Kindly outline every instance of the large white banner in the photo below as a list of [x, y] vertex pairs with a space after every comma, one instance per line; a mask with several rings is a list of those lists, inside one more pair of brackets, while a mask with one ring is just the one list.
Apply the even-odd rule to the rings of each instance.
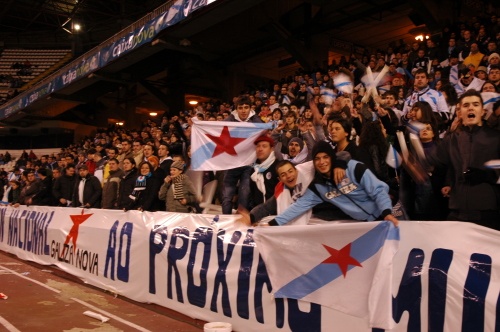
[[[298, 300], [275, 298], [271, 295], [273, 290], [266, 267], [254, 238], [259, 229], [248, 229], [235, 223], [233, 216], [221, 216], [132, 211], [86, 210], [69, 208], [23, 207], [18, 208], [0, 207], [0, 249], [24, 259], [47, 265], [53, 264], [93, 285], [119, 294], [137, 301], [162, 305], [197, 319], [208, 321], [228, 321], [236, 331], [383, 331], [370, 328], [367, 319], [353, 317], [330, 308]], [[500, 289], [500, 237], [498, 232], [471, 224], [454, 222], [401, 222], [399, 250], [395, 257], [392, 278], [394, 331], [495, 331]], [[342, 235], [341, 226], [329, 223], [322, 233], [325, 238]], [[295, 229], [300, 233], [303, 226]], [[296, 259], [307, 259], [298, 255]]]

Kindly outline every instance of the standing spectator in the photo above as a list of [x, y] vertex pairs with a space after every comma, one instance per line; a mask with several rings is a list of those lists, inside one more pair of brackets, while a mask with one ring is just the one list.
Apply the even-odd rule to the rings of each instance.
[[170, 175], [166, 176], [158, 194], [159, 199], [166, 201], [166, 210], [170, 212], [191, 212], [192, 206], [197, 202], [196, 193], [193, 184], [187, 175], [183, 173], [184, 165], [180, 160], [172, 163], [170, 170]]
[[156, 178], [152, 176], [153, 174], [153, 166], [148, 162], [143, 162], [138, 167], [139, 171], [139, 175], [135, 178], [135, 184], [132, 192], [129, 196], [131, 201], [126, 208], [128, 210], [151, 211], [154, 199], [157, 196], [159, 187]]
[[273, 196], [275, 187], [279, 181], [279, 179], [275, 169], [276, 165], [279, 161], [274, 152], [274, 140], [268, 136], [262, 135], [255, 140], [256, 160], [252, 166], [254, 171], [251, 176], [250, 189], [250, 205], [252, 208], [264, 202]]
[[73, 194], [72, 207], [96, 208], [101, 208], [101, 203], [102, 189], [99, 180], [94, 176], [90, 174], [89, 170], [87, 165], [81, 165], [79, 169], [79, 176], [76, 182], [75, 187]]
[[[238, 204], [248, 209], [249, 208], [250, 188], [250, 177], [252, 173], [252, 167], [248, 166], [245, 166], [227, 170], [224, 175], [222, 191], [222, 212], [225, 214], [232, 214], [233, 202], [233, 198], [237, 193], [238, 197]], [[248, 122], [263, 123], [256, 113], [251, 110], [251, 100], [246, 96], [240, 96], [235, 103], [236, 110], [231, 113], [224, 121], [241, 122]]]
[[19, 206], [19, 204], [28, 205], [32, 205], [34, 196], [38, 194], [42, 190], [42, 185], [39, 179], [36, 178], [34, 171], [30, 170], [29, 171], [25, 171], [26, 181], [23, 187], [22, 187], [19, 199], [19, 203], [15, 207]]
[[119, 167], [119, 161], [115, 158], [113, 158], [108, 161], [109, 169], [109, 175], [104, 181], [102, 192], [102, 209], [117, 209], [118, 205], [118, 195], [120, 191], [120, 186], [121, 178], [124, 173]]
[[75, 168], [74, 164], [68, 164], [64, 170], [64, 175], [63, 175], [56, 179], [53, 188], [53, 194], [57, 202], [57, 206], [70, 206], [73, 198], [73, 192], [75, 185], [76, 180], [75, 173]]
[[47, 206], [55, 206], [55, 199], [52, 193], [52, 186], [53, 182], [52, 177], [48, 174], [49, 170], [45, 168], [40, 168], [37, 173], [40, 180], [41, 188], [39, 192], [33, 197], [32, 202], [34, 205]]
[[430, 164], [448, 167], [451, 175], [450, 186], [442, 189], [443, 196], [450, 196], [449, 204], [450, 212], [447, 220], [455, 220], [468, 221], [498, 230], [500, 230], [500, 208], [498, 199], [500, 192], [497, 183], [499, 175], [495, 170], [485, 168], [484, 163], [491, 160], [500, 159], [500, 133], [482, 124], [485, 112], [483, 105], [483, 101], [480, 93], [474, 90], [468, 90], [459, 98], [460, 114], [462, 121], [462, 129], [454, 132], [445, 138], [433, 153], [427, 157]]
[[136, 164], [140, 164], [143, 161], [144, 157], [143, 151], [142, 144], [141, 140], [137, 139], [132, 143], [132, 149], [133, 157], [136, 162]]
[[121, 180], [119, 188], [118, 203], [117, 201], [118, 208], [126, 210], [129, 206], [133, 204], [132, 198], [130, 196], [134, 188], [137, 175], [137, 170], [134, 158], [129, 157], [123, 160], [123, 175], [121, 176]]
[[403, 115], [401, 119], [403, 123], [409, 120], [405, 117], [409, 112], [414, 104], [419, 101], [424, 101], [428, 103], [431, 107], [433, 112], [438, 113], [445, 122], [449, 119], [449, 110], [444, 97], [441, 93], [429, 87], [429, 76], [425, 69], [420, 69], [415, 72], [414, 90], [409, 97], [405, 100], [405, 104], [403, 110]]

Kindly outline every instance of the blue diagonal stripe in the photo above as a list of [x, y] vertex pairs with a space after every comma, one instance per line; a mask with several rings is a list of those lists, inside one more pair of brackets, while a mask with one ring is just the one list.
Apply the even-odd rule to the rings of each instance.
[[[274, 294], [276, 298], [284, 297], [300, 299], [322, 287], [341, 276], [343, 276], [338, 264], [325, 264], [321, 263], [307, 273], [298, 277], [282, 287]], [[399, 239], [399, 234], [398, 229], [392, 226], [391, 222], [381, 222], [369, 231], [352, 242], [350, 255], [359, 262], [362, 263], [370, 258], [377, 253], [384, 244], [389, 234], [392, 239]], [[355, 267], [350, 265], [347, 270], [349, 270]]]

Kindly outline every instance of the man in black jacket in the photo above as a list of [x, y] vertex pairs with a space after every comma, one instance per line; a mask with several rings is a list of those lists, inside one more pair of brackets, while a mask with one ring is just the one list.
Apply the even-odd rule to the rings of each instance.
[[89, 170], [87, 165], [81, 165], [79, 168], [79, 175], [78, 180], [75, 185], [73, 193], [73, 198], [72, 203], [73, 207], [100, 208], [101, 204], [102, 188], [99, 180], [95, 176], [90, 174]]
[[64, 170], [64, 175], [60, 176], [54, 183], [52, 192], [56, 200], [56, 204], [59, 206], [66, 206], [64, 207], [70, 206], [73, 198], [73, 192], [75, 185], [76, 180], [75, 173], [75, 168], [74, 164], [68, 164]]

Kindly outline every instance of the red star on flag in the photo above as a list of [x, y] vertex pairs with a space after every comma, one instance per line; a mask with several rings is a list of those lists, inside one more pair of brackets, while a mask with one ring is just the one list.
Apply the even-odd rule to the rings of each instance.
[[240, 143], [246, 139], [243, 138], [232, 137], [227, 126], [224, 126], [220, 136], [215, 136], [208, 134], [205, 135], [213, 141], [213, 142], [217, 144], [212, 156], [212, 158], [216, 156], [225, 152], [236, 157], [237, 153], [234, 148]]
[[339, 250], [333, 248], [323, 244], [323, 247], [328, 251], [331, 256], [322, 262], [324, 264], [337, 264], [342, 272], [345, 279], [349, 265], [362, 267], [361, 263], [360, 263], [354, 258], [350, 254], [351, 246], [351, 242]]

